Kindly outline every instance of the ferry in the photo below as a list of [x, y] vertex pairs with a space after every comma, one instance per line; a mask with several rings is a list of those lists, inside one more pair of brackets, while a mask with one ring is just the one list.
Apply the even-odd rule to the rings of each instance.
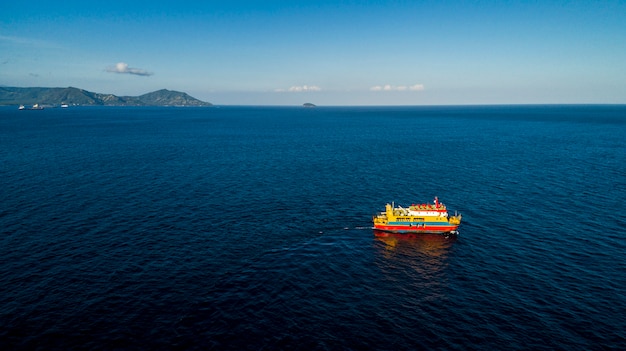
[[461, 214], [449, 215], [446, 206], [435, 197], [433, 204], [414, 204], [406, 208], [400, 206], [396, 207], [395, 204], [386, 204], [385, 211], [379, 213], [373, 216], [374, 229], [377, 230], [395, 233], [418, 233], [441, 234], [449, 233], [456, 234], [462, 218]]

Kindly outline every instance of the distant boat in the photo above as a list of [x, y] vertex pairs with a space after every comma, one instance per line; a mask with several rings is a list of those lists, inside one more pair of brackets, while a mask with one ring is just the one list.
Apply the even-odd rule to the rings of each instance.
[[43, 106], [39, 106], [39, 104], [35, 104], [30, 108], [25, 108], [24, 105], [20, 105], [18, 109], [21, 110], [43, 110], [44, 108]]
[[62, 103], [61, 108], [68, 108], [68, 104], [63, 104]]

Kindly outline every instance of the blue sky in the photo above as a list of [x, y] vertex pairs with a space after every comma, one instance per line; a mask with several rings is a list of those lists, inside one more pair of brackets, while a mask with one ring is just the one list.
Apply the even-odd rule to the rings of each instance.
[[13, 86], [77, 87], [96, 92], [120, 95], [138, 95], [163, 88], [186, 92], [202, 100], [225, 105], [297, 105], [308, 102], [324, 105], [412, 105], [564, 103], [626, 103], [626, 1], [366, 1], [214, 1], [196, 2], [172, 1], [82, 2], [71, 1], [13, 1], [0, 3], [0, 85]]

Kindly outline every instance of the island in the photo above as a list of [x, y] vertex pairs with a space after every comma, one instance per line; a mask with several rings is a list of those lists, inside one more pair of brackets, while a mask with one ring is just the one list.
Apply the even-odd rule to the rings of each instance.
[[72, 87], [64, 88], [42, 88], [36, 87], [32, 88], [4, 87], [0, 86], [0, 105], [30, 105], [37, 104], [40, 106], [88, 106], [166, 106], [199, 107], [212, 106], [211, 103], [202, 101], [190, 96], [183, 92], [174, 91], [163, 89], [138, 96], [118, 96], [111, 94], [94, 93], [86, 90]]
[[307, 108], [311, 108], [316, 107], [316, 105], [312, 103], [305, 103], [304, 102], [303, 107]]

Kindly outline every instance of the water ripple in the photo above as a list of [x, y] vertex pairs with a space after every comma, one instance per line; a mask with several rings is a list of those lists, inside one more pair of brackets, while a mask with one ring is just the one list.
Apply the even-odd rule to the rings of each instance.
[[[313, 110], [243, 107], [216, 109], [52, 109], [28, 116], [0, 109], [0, 205], [0, 349], [286, 349], [319, 350], [352, 349], [404, 350], [497, 349], [623, 349], [626, 344], [624, 249], [625, 206], [620, 191], [626, 189], [625, 121], [623, 108], [575, 107], [320, 108]], [[381, 234], [371, 229], [371, 215], [392, 201], [403, 204], [429, 200], [436, 195], [464, 216], [459, 236]]]

